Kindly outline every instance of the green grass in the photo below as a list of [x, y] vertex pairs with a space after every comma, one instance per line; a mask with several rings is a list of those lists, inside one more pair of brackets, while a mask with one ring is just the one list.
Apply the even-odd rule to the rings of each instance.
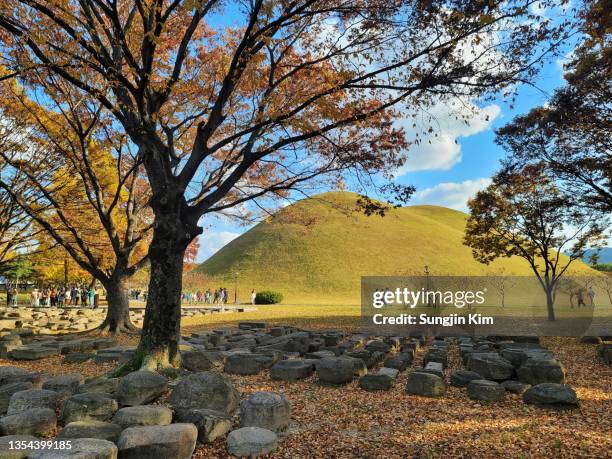
[[[389, 211], [385, 217], [365, 215], [355, 210], [357, 195], [346, 192], [331, 192], [300, 201], [280, 211], [267, 222], [262, 222], [227, 245], [197, 268], [192, 276], [202, 273], [214, 278], [214, 285], [225, 285], [233, 291], [234, 273], [239, 273], [238, 284], [239, 298], [247, 300], [251, 289], [279, 291], [283, 294], [285, 303], [340, 304], [358, 304], [360, 300], [360, 276], [422, 275], [427, 264], [432, 275], [532, 275], [526, 262], [518, 258], [498, 260], [487, 267], [473, 259], [471, 250], [462, 243], [467, 214], [439, 206], [409, 206]], [[594, 272], [584, 264], [576, 262], [576, 272]]]

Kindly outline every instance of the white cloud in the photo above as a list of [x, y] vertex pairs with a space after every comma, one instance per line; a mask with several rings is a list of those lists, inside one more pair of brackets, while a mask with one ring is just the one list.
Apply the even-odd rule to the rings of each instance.
[[[461, 146], [457, 143], [458, 138], [471, 136], [490, 129], [493, 122], [501, 113], [501, 108], [495, 104], [489, 105], [482, 108], [475, 106], [472, 102], [464, 103], [458, 108], [452, 109], [446, 104], [437, 104], [430, 112], [431, 120], [426, 120], [424, 124], [414, 127], [410, 117], [398, 123], [406, 130], [408, 138], [412, 139], [420, 129], [429, 124], [433, 127], [433, 132], [422, 140], [420, 144], [412, 144], [407, 151], [407, 161], [396, 173], [399, 177], [409, 172], [429, 170], [448, 170], [461, 161]], [[464, 117], [470, 118], [469, 124], [465, 124]]]
[[242, 234], [227, 231], [213, 232], [205, 232], [199, 237], [199, 242], [200, 246], [197, 258], [197, 262], [199, 263], [204, 261], [214, 254], [224, 246]]
[[415, 193], [411, 202], [413, 204], [425, 204], [438, 205], [463, 211], [467, 211], [467, 201], [479, 191], [483, 189], [491, 183], [491, 178], [480, 178], [472, 180], [466, 180], [460, 183], [454, 182], [450, 182], [440, 183], [432, 187], [424, 189]]

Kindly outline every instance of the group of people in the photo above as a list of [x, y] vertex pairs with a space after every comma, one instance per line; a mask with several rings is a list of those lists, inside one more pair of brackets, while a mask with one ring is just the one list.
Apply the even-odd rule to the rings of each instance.
[[218, 289], [214, 290], [214, 292], [209, 289], [202, 291], [190, 292], [192, 291], [184, 291], [181, 298], [183, 303], [192, 304], [202, 303], [207, 304], [227, 304], [229, 297], [228, 291], [226, 287], [221, 287]]
[[96, 286], [89, 287], [77, 285], [70, 286], [61, 286], [59, 287], [53, 286], [40, 289], [34, 288], [30, 294], [30, 304], [34, 307], [49, 307], [80, 306], [97, 307], [99, 299], [99, 292]]

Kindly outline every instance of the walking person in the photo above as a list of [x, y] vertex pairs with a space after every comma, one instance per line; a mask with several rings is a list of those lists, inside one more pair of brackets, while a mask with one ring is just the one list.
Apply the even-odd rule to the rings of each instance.
[[254, 288], [251, 293], [251, 304], [254, 305], [255, 305], [256, 297], [256, 292]]

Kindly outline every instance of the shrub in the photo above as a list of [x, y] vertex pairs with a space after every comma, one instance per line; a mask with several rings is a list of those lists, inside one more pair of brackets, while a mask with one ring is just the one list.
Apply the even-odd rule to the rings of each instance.
[[255, 303], [258, 304], [274, 304], [282, 302], [283, 296], [281, 293], [272, 291], [262, 291], [257, 293], [256, 292]]

